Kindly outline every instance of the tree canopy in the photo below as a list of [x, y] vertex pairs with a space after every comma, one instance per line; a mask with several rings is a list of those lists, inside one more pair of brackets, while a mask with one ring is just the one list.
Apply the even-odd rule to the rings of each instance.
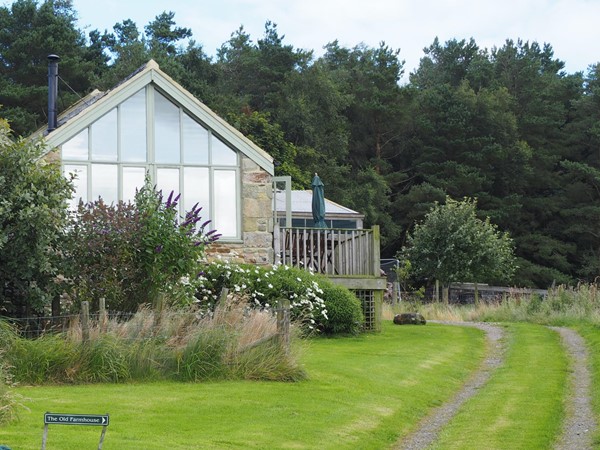
[[45, 122], [46, 82], [46, 55], [53, 52], [61, 56], [60, 108], [64, 108], [94, 88], [110, 88], [151, 58], [184, 87], [266, 149], [278, 162], [278, 173], [292, 175], [294, 186], [305, 189], [311, 173], [318, 172], [327, 186], [327, 197], [366, 214], [365, 225], [381, 224], [383, 256], [394, 256], [431, 207], [447, 198], [477, 197], [478, 214], [512, 235], [519, 267], [510, 283], [526, 286], [546, 287], [555, 282], [593, 281], [600, 273], [599, 192], [600, 151], [600, 100], [599, 63], [592, 61], [587, 73], [565, 73], [563, 62], [555, 58], [551, 44], [509, 39], [490, 49], [481, 48], [474, 39], [433, 40], [406, 84], [399, 82], [405, 70], [400, 51], [385, 44], [372, 48], [361, 44], [348, 49], [336, 41], [325, 43], [321, 57], [308, 50], [295, 48], [273, 22], [266, 21], [264, 34], [255, 39], [240, 26], [211, 58], [190, 30], [177, 25], [174, 12], [158, 12], [154, 20], [140, 28], [126, 17], [108, 31], [78, 29], [76, 12], [70, 0], [17, 0], [0, 10], [0, 116], [9, 120], [17, 135], [27, 135]]
[[466, 198], [461, 201], [456, 201], [448, 197], [444, 205], [437, 202], [421, 223], [417, 223], [413, 231], [408, 238], [408, 246], [405, 250], [405, 255], [410, 262], [414, 272], [420, 278], [432, 278], [446, 284], [453, 282], [508, 282], [516, 268], [512, 240], [507, 233], [500, 232], [488, 219], [482, 220], [476, 216], [476, 200]]
[[10, 130], [6, 121], [0, 119], [0, 314], [23, 316], [29, 316], [49, 305], [53, 294], [58, 294], [54, 278], [60, 274], [60, 254], [62, 241], [67, 224], [67, 200], [72, 194], [71, 182], [64, 178], [57, 164], [38, 160], [45, 149], [37, 143], [19, 139], [15, 141], [10, 139]]

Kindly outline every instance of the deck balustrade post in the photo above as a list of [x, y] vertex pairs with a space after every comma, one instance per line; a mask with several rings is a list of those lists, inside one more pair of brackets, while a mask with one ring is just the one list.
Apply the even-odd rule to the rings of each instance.
[[371, 275], [376, 276], [380, 276], [380, 230], [379, 225], [373, 225], [372, 230], [372, 271]]

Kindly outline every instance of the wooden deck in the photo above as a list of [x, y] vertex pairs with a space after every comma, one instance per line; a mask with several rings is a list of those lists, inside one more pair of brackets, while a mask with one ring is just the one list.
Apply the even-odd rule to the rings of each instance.
[[294, 228], [280, 227], [275, 230], [274, 237], [275, 262], [326, 275], [333, 282], [351, 289], [362, 302], [365, 319], [365, 330], [380, 331], [381, 323], [381, 305], [383, 298], [383, 293], [387, 286], [387, 279], [381, 276], [380, 265], [380, 242], [379, 227], [375, 226], [371, 229], [342, 229]]
[[290, 228], [282, 227], [275, 233], [275, 250], [276, 262], [331, 276], [379, 276], [379, 231], [377, 226], [372, 229], [348, 229]]

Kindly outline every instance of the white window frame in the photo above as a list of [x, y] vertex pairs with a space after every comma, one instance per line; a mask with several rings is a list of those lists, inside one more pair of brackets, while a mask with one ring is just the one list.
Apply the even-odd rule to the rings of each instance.
[[[222, 170], [235, 171], [235, 179], [236, 231], [234, 236], [223, 236], [220, 240], [228, 242], [242, 242], [242, 219], [241, 172], [241, 153], [230, 147], [236, 155], [236, 164], [231, 166], [221, 165], [212, 165], [212, 145], [213, 139], [225, 140], [218, 136], [202, 122], [176, 102], [168, 94], [150, 84], [144, 87], [146, 95], [146, 160], [138, 162], [128, 161], [122, 161], [121, 104], [117, 105], [117, 156], [115, 161], [92, 161], [91, 150], [93, 135], [92, 128], [95, 122], [88, 125], [87, 159], [63, 159], [62, 144], [60, 148], [62, 169], [65, 176], [64, 169], [67, 165], [87, 166], [87, 176], [87, 202], [97, 200], [92, 197], [92, 164], [105, 164], [118, 165], [117, 178], [118, 199], [123, 200], [123, 167], [136, 167], [143, 168], [155, 184], [157, 179], [157, 169], [164, 168], [179, 168], [179, 192], [185, 197], [183, 174], [183, 167], [189, 167], [208, 168], [209, 180], [209, 206], [208, 217], [214, 221], [215, 216], [215, 194], [214, 183], [215, 171]], [[173, 164], [155, 162], [154, 119], [154, 94], [160, 94], [173, 103], [179, 110], [180, 155], [179, 163]], [[202, 164], [184, 163], [183, 126], [183, 114], [186, 114], [204, 128], [208, 130], [208, 163]], [[180, 202], [180, 214], [184, 215], [182, 198]], [[219, 226], [214, 222], [210, 225]], [[201, 211], [201, 216], [206, 217]]]

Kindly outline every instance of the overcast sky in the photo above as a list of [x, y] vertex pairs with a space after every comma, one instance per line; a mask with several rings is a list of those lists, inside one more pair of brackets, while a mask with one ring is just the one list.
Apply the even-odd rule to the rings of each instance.
[[423, 48], [430, 45], [437, 35], [442, 43], [452, 38], [463, 39], [473, 38], [481, 48], [501, 47], [508, 38], [552, 44], [556, 58], [565, 62], [567, 72], [585, 71], [589, 65], [600, 61], [600, 0], [331, 0], [73, 0], [74, 7], [79, 15], [79, 27], [86, 29], [112, 30], [113, 24], [131, 18], [140, 30], [163, 11], [174, 11], [177, 25], [191, 28], [195, 40], [203, 46], [206, 53], [212, 55], [242, 24], [254, 42], [263, 35], [265, 21], [270, 20], [277, 24], [280, 35], [285, 35], [284, 43], [308, 50], [314, 50], [317, 56], [322, 54], [324, 45], [336, 39], [344, 46], [352, 47], [360, 43], [375, 47], [382, 41], [394, 49], [400, 49], [400, 59], [406, 60], [405, 69], [407, 74], [416, 68], [423, 53]]

